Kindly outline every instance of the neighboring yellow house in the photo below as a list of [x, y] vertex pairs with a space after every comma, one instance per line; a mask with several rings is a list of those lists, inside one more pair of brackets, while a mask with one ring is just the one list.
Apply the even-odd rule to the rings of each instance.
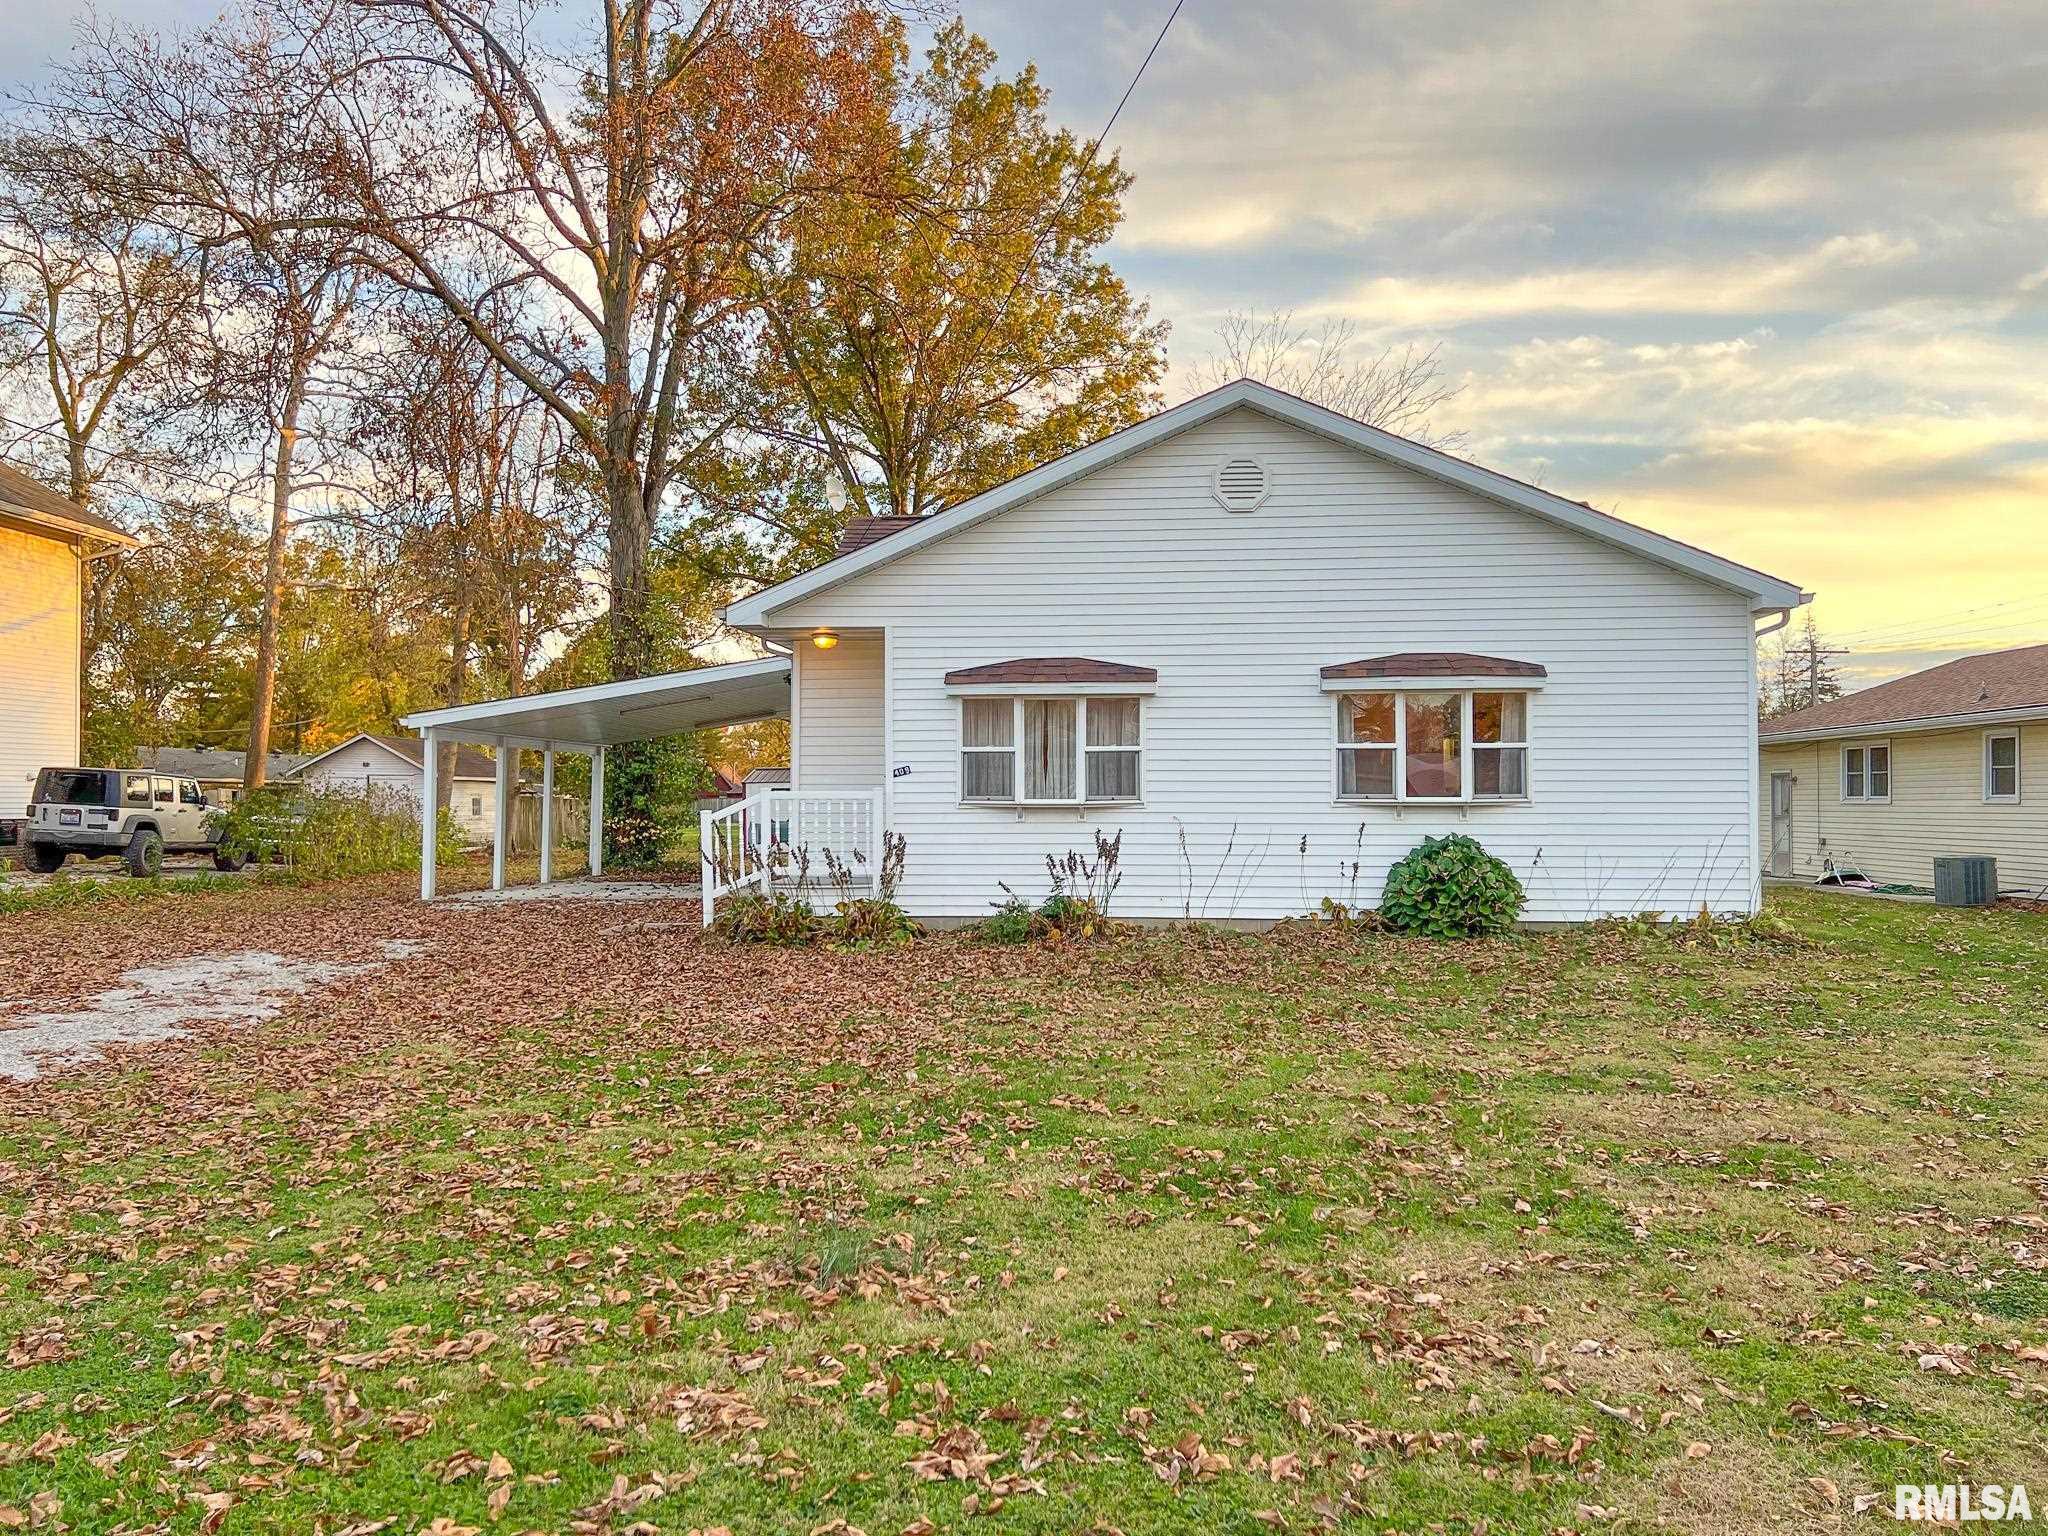
[[2048, 890], [2048, 644], [1964, 658], [1760, 724], [1759, 837], [1767, 874], [1811, 880], [1833, 863], [1856, 866], [1878, 882], [1930, 887], [1935, 857], [1986, 854], [1996, 858], [2000, 890], [2011, 895]]
[[136, 546], [139, 541], [24, 473], [0, 463], [0, 822], [23, 816], [36, 772], [44, 766], [75, 766], [80, 752], [80, 693], [82, 599], [85, 563], [104, 554]]

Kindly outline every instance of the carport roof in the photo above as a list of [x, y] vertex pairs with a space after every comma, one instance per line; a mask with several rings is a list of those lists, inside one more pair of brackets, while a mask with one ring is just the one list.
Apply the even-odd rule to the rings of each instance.
[[788, 714], [791, 664], [787, 655], [416, 713], [402, 718], [401, 725], [419, 732], [433, 727], [446, 739], [559, 744], [565, 746], [605, 746], [672, 735], [691, 730], [782, 717]]

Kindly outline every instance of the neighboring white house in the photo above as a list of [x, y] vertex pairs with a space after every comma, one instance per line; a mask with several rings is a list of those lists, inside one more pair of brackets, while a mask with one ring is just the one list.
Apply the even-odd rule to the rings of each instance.
[[1253, 383], [1240, 380], [927, 518], [857, 521], [831, 562], [730, 605], [727, 619], [788, 656], [413, 716], [405, 724], [468, 740], [548, 738], [570, 751], [778, 711], [792, 719], [791, 786], [774, 815], [744, 817], [753, 829], [790, 827], [790, 843], [874, 855], [882, 828], [907, 840], [900, 902], [922, 918], [975, 919], [1011, 889], [1032, 900], [1047, 893], [1046, 861], [1121, 836], [1116, 913], [1138, 917], [1274, 918], [1315, 909], [1323, 897], [1374, 903], [1387, 867], [1430, 834], [1468, 833], [1507, 861], [1528, 889], [1527, 919], [1575, 922], [1610, 913], [1752, 910], [1758, 904], [1755, 626], [1807, 600], [1799, 587]]
[[20, 471], [0, 463], [0, 820], [22, 817], [37, 771], [44, 766], [77, 766], [80, 753], [80, 693], [83, 572], [87, 562], [138, 544], [131, 536]]
[[1759, 841], [1769, 874], [1812, 879], [1834, 866], [1850, 865], [1880, 882], [1930, 887], [1937, 856], [1991, 855], [1996, 858], [2001, 890], [2037, 893], [2048, 887], [2048, 644], [1962, 658], [1761, 724]]
[[[305, 761], [293, 776], [307, 786], [324, 790], [368, 789], [405, 795], [416, 808], [421, 803], [423, 783], [422, 744], [419, 738], [365, 734], [361, 734]], [[496, 765], [491, 756], [465, 746], [456, 752], [450, 812], [460, 834], [468, 841], [489, 841], [493, 835], [496, 801]]]

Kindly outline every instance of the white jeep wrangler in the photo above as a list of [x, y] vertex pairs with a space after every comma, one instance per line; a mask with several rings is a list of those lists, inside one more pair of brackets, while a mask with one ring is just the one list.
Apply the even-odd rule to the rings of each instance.
[[54, 873], [73, 852], [87, 858], [120, 857], [132, 877], [151, 877], [160, 873], [165, 852], [210, 852], [216, 869], [233, 872], [245, 862], [243, 857], [222, 852], [218, 844], [217, 820], [196, 780], [137, 770], [44, 767], [38, 774], [21, 836], [25, 866], [35, 873]]

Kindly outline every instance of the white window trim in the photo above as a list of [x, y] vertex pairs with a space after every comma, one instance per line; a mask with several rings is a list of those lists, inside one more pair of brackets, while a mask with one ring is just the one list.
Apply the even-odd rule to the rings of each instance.
[[[1891, 803], [1891, 791], [1893, 762], [1890, 742], [1888, 738], [1861, 741], [1842, 745], [1838, 761], [1838, 794], [1840, 803], [1853, 805], [1864, 804], [1882, 805]], [[1875, 749], [1883, 749], [1887, 756], [1887, 790], [1882, 796], [1870, 794], [1869, 752]], [[1848, 755], [1853, 751], [1863, 754], [1861, 773], [1863, 789], [1860, 794], [1850, 795], [1848, 788]]]
[[[1981, 782], [1983, 802], [1987, 804], [2021, 804], [2023, 792], [2021, 730], [2017, 727], [2005, 729], [1988, 730], [1983, 733], [1981, 749]], [[2010, 738], [2014, 744], [2013, 774], [2014, 790], [2009, 796], [1993, 793], [1991, 750], [1993, 741]]]
[[[1120, 807], [1142, 805], [1144, 799], [1148, 696], [1152, 691], [1150, 686], [1115, 688], [1105, 685], [1073, 685], [1059, 686], [1023, 685], [962, 687], [948, 690], [963, 701], [955, 709], [956, 738], [955, 761], [957, 804], [963, 808], [1021, 809], [1081, 809], [1093, 806]], [[1024, 703], [1026, 699], [1065, 699], [1075, 703], [1075, 797], [1059, 799], [1026, 799], [1021, 792], [1025, 780], [1021, 755], [1024, 738]], [[1134, 746], [1090, 747], [1087, 741], [1087, 709], [1090, 696], [1136, 700], [1139, 742]], [[1013, 700], [1012, 737], [1010, 747], [968, 747], [965, 742], [966, 698], [1008, 697]], [[1089, 752], [1136, 752], [1139, 790], [1134, 797], [1089, 798], [1086, 793]], [[993, 754], [1007, 750], [1012, 758], [1012, 797], [1006, 799], [968, 798], [965, 794], [965, 752]]]
[[[1526, 805], [1533, 800], [1533, 699], [1525, 697], [1523, 740], [1487, 745], [1522, 748], [1524, 792], [1518, 795], [1478, 795], [1474, 786], [1473, 700], [1475, 692], [1528, 694], [1534, 690], [1500, 686], [1500, 679], [1486, 680], [1492, 685], [1455, 687], [1418, 680], [1402, 680], [1394, 687], [1378, 679], [1354, 679], [1339, 692], [1326, 681], [1323, 688], [1331, 694], [1331, 796], [1334, 804], [1421, 806]], [[1460, 794], [1456, 796], [1410, 796], [1406, 790], [1406, 711], [1397, 696], [1406, 692], [1457, 692], [1460, 696]], [[1347, 694], [1394, 693], [1398, 699], [1395, 709], [1393, 795], [1342, 794], [1339, 754], [1375, 745], [1342, 741], [1343, 700]], [[1390, 750], [1385, 744], [1377, 744], [1376, 751]]]

